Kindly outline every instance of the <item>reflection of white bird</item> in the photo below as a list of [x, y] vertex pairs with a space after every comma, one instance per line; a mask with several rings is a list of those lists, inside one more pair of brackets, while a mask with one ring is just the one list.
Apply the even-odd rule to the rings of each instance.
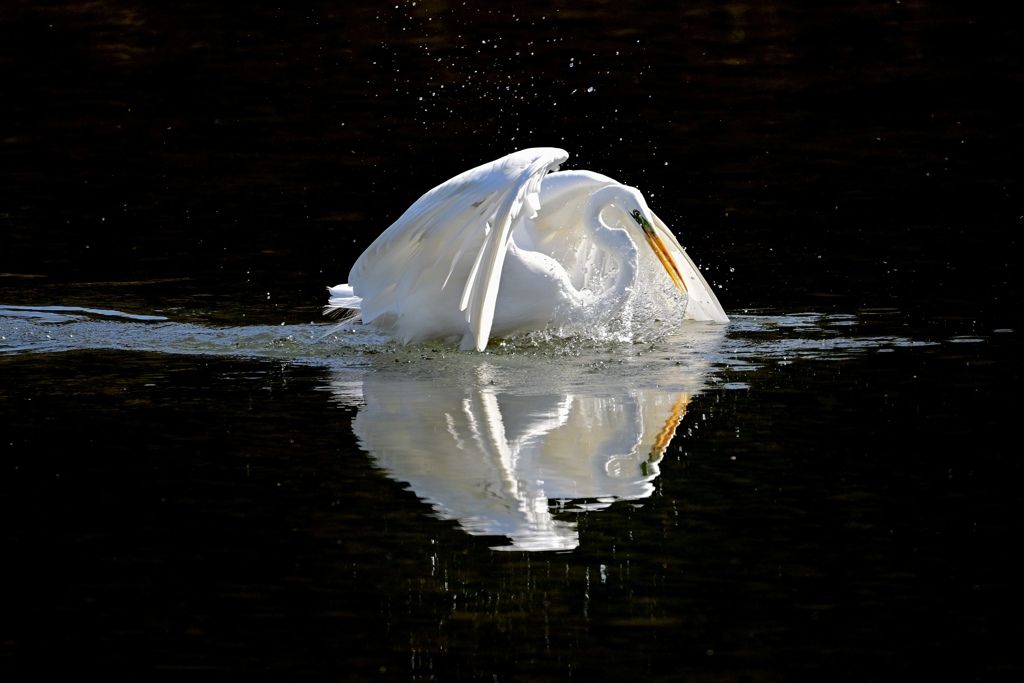
[[394, 358], [369, 360], [369, 367], [337, 367], [329, 387], [342, 406], [357, 408], [351, 429], [374, 463], [430, 505], [438, 517], [455, 520], [471, 535], [508, 537], [513, 543], [500, 548], [524, 550], [566, 550], [581, 543], [576, 517], [580, 513], [599, 510], [624, 499], [639, 503], [654, 493], [662, 459], [674, 438], [688, 440], [690, 428], [676, 436], [691, 397], [703, 391], [726, 331], [721, 325], [696, 324], [686, 326], [668, 340], [668, 353], [646, 353], [639, 359], [630, 349], [584, 348], [571, 364], [559, 355], [498, 354], [481, 359], [451, 353], [414, 365], [389, 362], [401, 357], [421, 359], [423, 352], [395, 350]]
[[[620, 384], [594, 391], [583, 382], [575, 393], [533, 384], [510, 391], [481, 380], [491, 370], [484, 365], [475, 381], [468, 377], [453, 378], [457, 371], [449, 366], [435, 377], [371, 371], [357, 387], [347, 383], [335, 385], [339, 397], [360, 406], [352, 426], [360, 444], [391, 477], [408, 484], [415, 494], [431, 504], [441, 518], [454, 519], [471, 535], [508, 536], [514, 543], [505, 550], [563, 550], [577, 547], [580, 536], [571, 515], [558, 514], [605, 508], [617, 500], [643, 500], [653, 493], [661, 459], [686, 411], [690, 394], [673, 389]], [[548, 382], [552, 370], [540, 374]]]
[[[712, 290], [664, 223], [651, 211], [640, 191], [590, 171], [553, 172], [569, 155], [556, 147], [522, 150], [460, 174], [423, 195], [362, 254], [349, 273], [349, 283], [332, 287], [327, 312], [356, 308], [363, 321], [406, 343], [438, 338], [461, 342], [460, 348], [484, 350], [490, 337], [555, 327], [592, 329], [630, 311], [638, 319], [662, 316], [724, 322], [728, 319]], [[673, 308], [649, 309], [652, 301], [672, 301], [665, 289], [675, 293]], [[651, 250], [637, 247], [642, 234]]]

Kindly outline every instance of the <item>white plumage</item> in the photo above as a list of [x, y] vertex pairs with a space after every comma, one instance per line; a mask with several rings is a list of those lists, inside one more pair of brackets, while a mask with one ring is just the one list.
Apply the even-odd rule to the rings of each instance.
[[406, 343], [437, 339], [459, 341], [461, 349], [483, 351], [491, 337], [550, 328], [580, 332], [625, 315], [657, 315], [686, 319], [726, 322], [728, 318], [711, 289], [664, 223], [650, 210], [640, 191], [588, 170], [555, 172], [569, 154], [557, 148], [534, 148], [517, 152], [460, 174], [423, 195], [364, 252], [351, 269], [348, 283], [331, 287], [327, 312], [357, 308], [362, 321]]

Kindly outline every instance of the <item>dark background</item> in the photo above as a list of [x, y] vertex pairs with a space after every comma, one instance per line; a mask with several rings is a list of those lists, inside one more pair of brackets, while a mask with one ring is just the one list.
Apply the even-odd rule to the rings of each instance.
[[[527, 146], [561, 146], [572, 154], [566, 167], [596, 169], [643, 190], [715, 284], [727, 309], [850, 310], [893, 306], [921, 319], [954, 318], [966, 328], [1015, 325], [1020, 297], [1013, 256], [1023, 211], [1018, 157], [1021, 151], [1019, 30], [996, 10], [972, 3], [889, 2], [721, 4], [711, 3], [453, 3], [315, 4], [235, 10], [205, 3], [6, 3], [0, 12], [3, 142], [0, 148], [0, 267], [14, 303], [46, 284], [178, 280], [143, 289], [154, 306], [201, 294], [303, 320], [315, 315], [326, 285], [344, 281], [354, 257], [421, 193], [466, 168]], [[75, 297], [75, 290], [62, 286], [45, 294]]]

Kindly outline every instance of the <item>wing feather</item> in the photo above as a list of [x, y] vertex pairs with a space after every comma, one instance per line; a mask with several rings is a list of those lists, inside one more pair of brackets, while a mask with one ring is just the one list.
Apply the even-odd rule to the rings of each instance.
[[478, 254], [463, 293], [460, 308], [465, 311], [477, 350], [481, 351], [486, 347], [493, 321], [495, 307], [503, 264], [513, 226], [519, 218], [525, 206], [539, 206], [539, 196], [541, 181], [548, 172], [555, 169], [569, 157], [564, 151], [550, 148], [540, 148], [510, 155], [503, 160], [502, 172], [511, 181], [495, 212], [493, 222], [488, 224], [483, 244]]
[[673, 254], [674, 259], [686, 285], [688, 294], [685, 318], [700, 321], [728, 322], [728, 317], [709, 284], [668, 227], [657, 215], [651, 212], [654, 225], [666, 246]]
[[[485, 348], [490, 334], [502, 269], [513, 227], [525, 208], [535, 212], [542, 178], [569, 157], [565, 151], [554, 148], [535, 148], [517, 152], [465, 172], [427, 192], [399, 217], [361, 256], [350, 271], [349, 280], [355, 295], [360, 297], [364, 322], [371, 322], [378, 318], [389, 319], [400, 337], [410, 335], [403, 333], [402, 318], [424, 316], [423, 304], [431, 296], [440, 297], [448, 287], [462, 288], [456, 300], [468, 326], [471, 341], [479, 351]], [[458, 281], [467, 270], [465, 282]]]

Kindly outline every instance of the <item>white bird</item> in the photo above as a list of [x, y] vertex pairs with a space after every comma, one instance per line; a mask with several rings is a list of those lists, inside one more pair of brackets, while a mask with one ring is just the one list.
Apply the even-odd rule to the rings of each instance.
[[584, 170], [556, 172], [569, 155], [558, 148], [536, 148], [519, 151], [460, 174], [426, 193], [373, 242], [352, 266], [348, 283], [329, 288], [330, 298], [325, 313], [352, 309], [351, 321], [357, 318], [404, 343], [440, 339], [460, 342], [460, 349], [484, 351], [490, 338], [546, 329], [588, 330], [626, 314], [637, 320], [655, 316], [722, 322], [729, 321], [715, 294], [664, 222], [653, 213], [640, 192], [600, 174]]

